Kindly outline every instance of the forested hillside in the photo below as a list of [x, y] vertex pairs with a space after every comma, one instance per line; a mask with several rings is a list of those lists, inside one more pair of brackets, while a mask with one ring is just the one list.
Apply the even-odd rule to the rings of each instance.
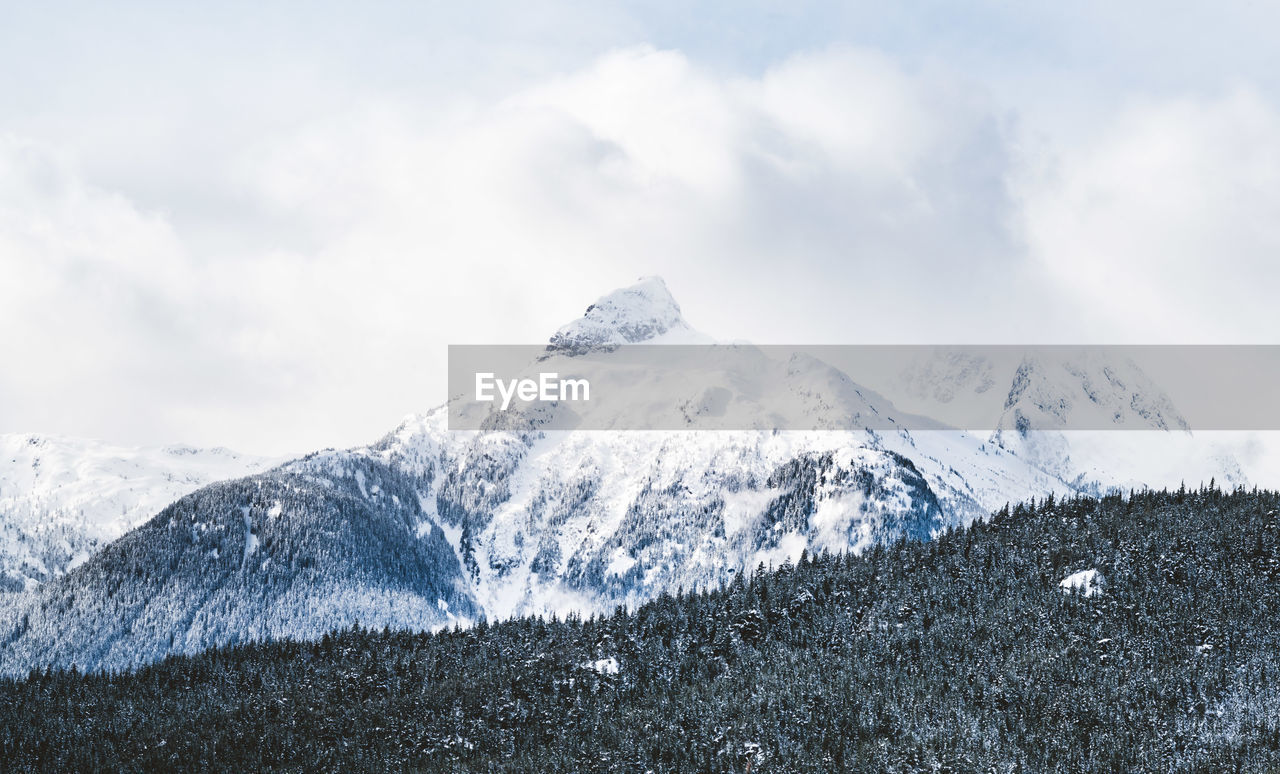
[[347, 769], [455, 771], [707, 771], [711, 772], [926, 771], [977, 772], [1266, 771], [1280, 768], [1280, 495], [1207, 490], [1023, 505], [927, 543], [908, 541], [872, 548], [859, 557], [820, 557], [737, 580], [725, 589], [669, 596], [598, 620], [521, 619], [428, 635], [348, 630], [312, 643], [285, 642], [218, 649], [113, 676], [50, 672], [0, 684], [0, 767], [43, 769]]

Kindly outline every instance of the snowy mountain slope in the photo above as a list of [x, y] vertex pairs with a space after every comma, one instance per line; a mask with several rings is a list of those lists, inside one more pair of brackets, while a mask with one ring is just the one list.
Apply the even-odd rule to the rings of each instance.
[[365, 626], [425, 629], [473, 620], [477, 610], [455, 555], [442, 531], [425, 523], [412, 481], [369, 458], [322, 453], [250, 478], [215, 484], [184, 497], [63, 576], [26, 593], [9, 595], [0, 613], [0, 673], [22, 674], [33, 664], [119, 669], [141, 665], [173, 653], [193, 653], [215, 645], [279, 638], [312, 638], [357, 622]]
[[0, 436], [0, 589], [11, 591], [30, 587], [57, 576], [94, 553], [98, 548], [142, 523], [177, 498], [214, 481], [237, 478], [265, 469], [274, 463], [268, 459], [243, 455], [224, 449], [196, 449], [188, 447], [136, 448], [113, 446], [96, 441], [50, 436], [14, 434]]
[[938, 529], [974, 519], [1007, 502], [1068, 488], [1003, 451], [959, 432], [892, 433], [653, 432], [513, 434], [509, 432], [450, 434], [442, 411], [411, 419], [367, 452], [420, 477], [437, 523], [454, 536], [486, 614], [499, 617], [522, 613], [606, 610], [619, 603], [636, 603], [666, 590], [718, 584], [759, 564], [796, 560], [802, 551], [856, 551], [903, 534], [926, 539]]

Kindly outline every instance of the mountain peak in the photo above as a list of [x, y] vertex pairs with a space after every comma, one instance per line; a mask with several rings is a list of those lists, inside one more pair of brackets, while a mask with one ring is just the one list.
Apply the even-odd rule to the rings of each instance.
[[660, 337], [663, 343], [696, 343], [704, 341], [683, 319], [680, 307], [661, 278], [655, 276], [642, 278], [635, 284], [616, 290], [600, 298], [588, 307], [582, 317], [560, 328], [550, 339], [548, 350], [576, 356], [591, 351], [612, 349], [620, 345], [647, 342], [655, 344]]

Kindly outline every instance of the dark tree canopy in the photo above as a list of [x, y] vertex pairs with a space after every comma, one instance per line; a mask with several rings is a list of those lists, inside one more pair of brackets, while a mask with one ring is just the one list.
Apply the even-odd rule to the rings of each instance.
[[[989, 772], [1270, 771], [1280, 762], [1280, 495], [1208, 489], [1022, 505], [927, 543], [903, 541], [856, 556], [820, 556], [741, 579], [718, 591], [663, 597], [634, 611], [588, 620], [521, 619], [426, 635], [352, 629], [319, 640], [223, 647], [117, 675], [39, 672], [22, 681], [0, 681], [0, 768], [64, 771], [89, 769], [538, 771], [743, 772], [909, 771]], [[1062, 588], [1063, 578], [1094, 569], [1092, 592]]]

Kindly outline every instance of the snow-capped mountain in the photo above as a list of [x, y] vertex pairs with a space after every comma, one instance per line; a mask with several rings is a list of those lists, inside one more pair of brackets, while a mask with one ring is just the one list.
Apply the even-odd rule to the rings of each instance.
[[1175, 487], [1185, 480], [1195, 484], [1214, 479], [1223, 486], [1245, 485], [1247, 479], [1233, 455], [1213, 441], [1194, 436], [1168, 396], [1131, 360], [1107, 360], [1094, 351], [1083, 351], [1071, 357], [1059, 359], [1027, 358], [1018, 363], [996, 431], [992, 435], [992, 441], [1083, 492], [1099, 494], [1111, 488]]
[[[871, 415], [885, 431], [677, 431], [549, 432], [556, 411], [575, 411], [564, 404], [523, 412], [487, 406], [487, 431], [449, 431], [445, 409], [409, 419], [366, 452], [422, 480], [429, 517], [455, 538], [485, 614], [501, 617], [523, 613], [607, 610], [620, 603], [640, 602], [666, 590], [718, 584], [758, 565], [797, 559], [802, 551], [853, 551], [904, 534], [926, 538], [936, 531], [986, 514], [1008, 502], [1070, 489], [1066, 484], [978, 436], [952, 430], [907, 431], [894, 422], [897, 411], [889, 401], [816, 358], [798, 353], [780, 360], [744, 344], [722, 361], [700, 349], [699, 377], [680, 382], [681, 370], [656, 376], [641, 371], [602, 372], [595, 402], [619, 396], [622, 408], [608, 410], [626, 426], [680, 426], [651, 414], [675, 405], [688, 412], [715, 411], [728, 427], [750, 427], [754, 418], [775, 422], [760, 407], [787, 407], [783, 425], [846, 428]], [[654, 277], [601, 298], [553, 336], [535, 369], [569, 373], [574, 358], [626, 346], [665, 343], [710, 342], [686, 323], [662, 281]]]
[[112, 543], [66, 575], [24, 594], [9, 594], [0, 604], [0, 673], [20, 674], [32, 665], [117, 669], [136, 667], [172, 653], [193, 653], [216, 645], [289, 637], [314, 638], [354, 623], [420, 630], [474, 619], [477, 610], [453, 549], [440, 529], [422, 521], [415, 482], [366, 456], [329, 453], [314, 455], [263, 474], [211, 485], [177, 501], [145, 524]]
[[[935, 369], [931, 394], [960, 398], [969, 391], [1002, 391], [1011, 424], [996, 433], [906, 429], [892, 420], [901, 414], [890, 402], [820, 360], [800, 356], [719, 375], [730, 400], [710, 399], [694, 384], [686, 405], [716, 408], [784, 394], [808, 421], [877, 415], [879, 431], [549, 431], [542, 415], [501, 412], [482, 430], [449, 430], [447, 407], [410, 418], [370, 447], [314, 455], [249, 478], [196, 491], [65, 576], [14, 600], [0, 616], [0, 637], [15, 655], [0, 662], [6, 672], [54, 661], [88, 668], [135, 664], [170, 653], [256, 637], [305, 636], [352, 623], [429, 628], [467, 620], [535, 613], [599, 612], [647, 600], [665, 591], [719, 584], [763, 564], [780, 564], [808, 551], [856, 551], [905, 535], [924, 539], [1015, 501], [1081, 489], [1077, 459], [1036, 458], [1008, 437], [1027, 438], [1017, 427], [1017, 411], [1048, 410], [1108, 389], [1130, 389], [1124, 406], [1176, 428], [1176, 412], [1142, 381], [1113, 379], [1103, 370], [1018, 369], [1007, 377], [980, 362]], [[539, 357], [538, 368], [566, 367], [575, 358], [604, 356], [636, 344], [710, 342], [688, 324], [662, 281], [654, 278], [609, 294], [590, 306], [583, 318], [560, 329]], [[1132, 401], [1141, 390], [1152, 402]]]
[[1223, 486], [1243, 485], [1249, 481], [1235, 453], [1242, 446], [1239, 434], [1193, 433], [1166, 393], [1128, 356], [1111, 357], [1095, 347], [1032, 348], [1026, 355], [1013, 348], [942, 348], [910, 364], [893, 381], [892, 392], [900, 407], [934, 416], [991, 418], [989, 441], [1082, 493], [1099, 494], [1112, 490], [1176, 487], [1184, 481], [1193, 485], [1213, 479]]
[[199, 449], [183, 446], [137, 448], [114, 446], [95, 441], [52, 436], [13, 434], [0, 436], [0, 591], [22, 590], [57, 576], [86, 559], [101, 547], [146, 521], [174, 500], [212, 482], [241, 477], [276, 464], [270, 459], [242, 455], [223, 448]]

